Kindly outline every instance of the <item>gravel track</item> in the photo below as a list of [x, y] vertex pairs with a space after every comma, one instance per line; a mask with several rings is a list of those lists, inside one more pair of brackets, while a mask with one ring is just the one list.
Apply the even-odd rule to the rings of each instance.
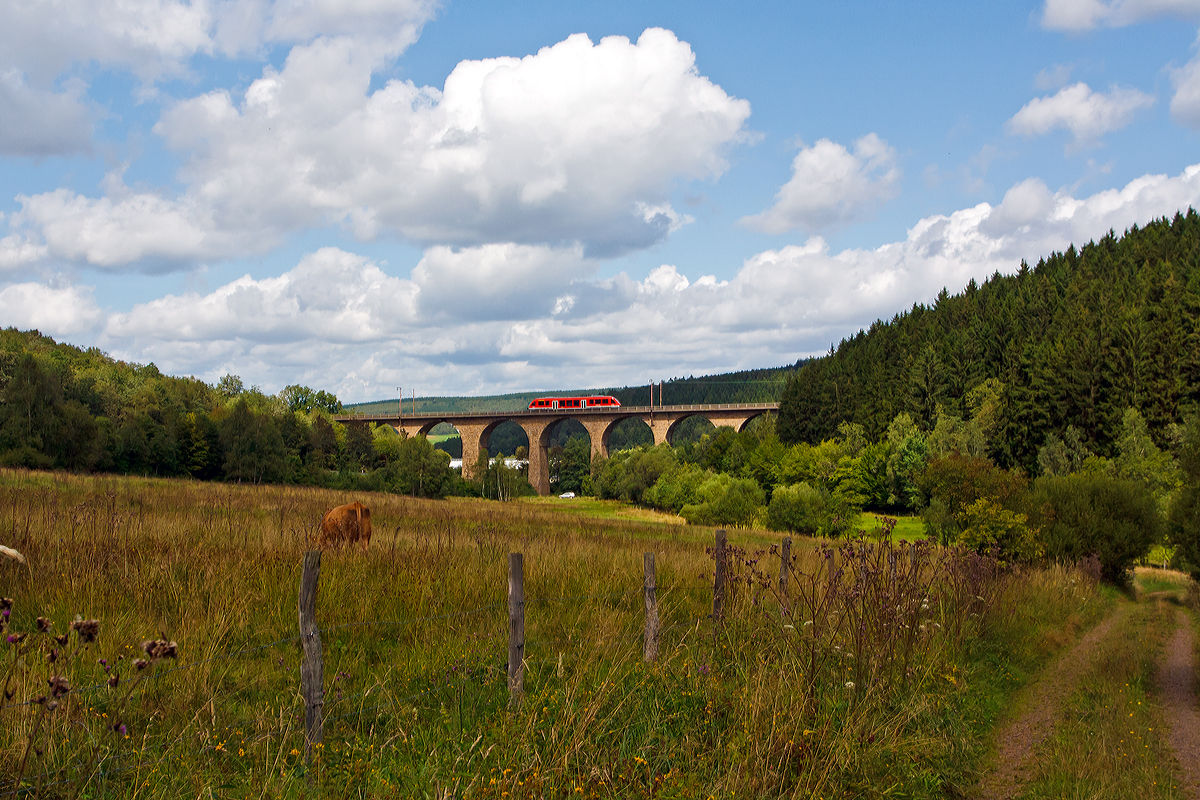
[[1017, 795], [1025, 782], [1024, 775], [1035, 749], [1051, 732], [1065, 700], [1073, 690], [1081, 675], [1095, 660], [1098, 647], [1125, 612], [1118, 610], [1107, 617], [1088, 632], [1067, 652], [1059, 655], [1043, 672], [1038, 681], [1026, 689], [1024, 698], [1026, 711], [1000, 729], [996, 737], [997, 751], [994, 770], [984, 775], [975, 790], [970, 796], [979, 800], [1009, 800]]

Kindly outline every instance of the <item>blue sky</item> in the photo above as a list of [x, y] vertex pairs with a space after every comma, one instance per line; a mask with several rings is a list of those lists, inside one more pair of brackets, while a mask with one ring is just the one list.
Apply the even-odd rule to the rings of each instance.
[[366, 0], [103, 0], [83, 6], [39, 0], [0, 4], [0, 321], [209, 381], [231, 372], [272, 392], [294, 382], [330, 389], [348, 402], [394, 396], [397, 384], [424, 394], [464, 394], [639, 383], [658, 378], [783, 364], [819, 352], [872, 321], [1057, 249], [1200, 204], [1200, 0], [1054, 0], [1029, 4], [929, 4], [499, 3]]

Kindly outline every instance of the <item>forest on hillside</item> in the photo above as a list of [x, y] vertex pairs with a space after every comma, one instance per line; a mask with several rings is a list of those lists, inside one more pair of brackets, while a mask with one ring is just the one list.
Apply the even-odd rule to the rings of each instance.
[[163, 374], [154, 364], [141, 365], [115, 360], [96, 348], [82, 349], [30, 331], [0, 330], [0, 466], [176, 477], [251, 483], [295, 483], [342, 488], [363, 488], [440, 497], [448, 493], [473, 493], [449, 467], [449, 457], [435, 450], [424, 438], [403, 439], [391, 427], [344, 426], [331, 418], [343, 408], [335, 395], [295, 384], [271, 396], [229, 374], [213, 386], [195, 378], [180, 378]]
[[1016, 275], [994, 275], [979, 286], [972, 280], [963, 292], [951, 295], [944, 289], [932, 305], [919, 305], [842, 341], [829, 355], [808, 361], [791, 377], [781, 400], [779, 434], [782, 441], [815, 443], [834, 436], [842, 422], [861, 424], [870, 437], [879, 437], [898, 413], [909, 413], [922, 430], [932, 430], [940, 410], [954, 418], [977, 421], [988, 428], [988, 455], [1000, 465], [1036, 474], [1039, 449], [1070, 434], [1099, 456], [1113, 457], [1125, 410], [1138, 409], [1158, 446], [1169, 445], [1171, 426], [1180, 423], [1200, 397], [1200, 216], [1192, 209], [1138, 228], [1042, 258], [1032, 269], [1023, 262]]

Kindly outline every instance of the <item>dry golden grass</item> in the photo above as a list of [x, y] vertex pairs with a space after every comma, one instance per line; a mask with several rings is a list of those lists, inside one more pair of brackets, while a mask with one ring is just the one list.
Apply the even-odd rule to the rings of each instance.
[[[256, 487], [152, 479], [83, 477], [1, 470], [0, 542], [24, 553], [29, 564], [0, 560], [0, 595], [14, 598], [12, 630], [31, 631], [40, 615], [60, 634], [76, 614], [101, 620], [101, 641], [71, 659], [62, 647], [51, 666], [43, 650], [5, 661], [16, 703], [44, 694], [48, 674], [65, 674], [75, 689], [51, 715], [37, 704], [0, 708], [0, 775], [14, 775], [37, 728], [26, 776], [44, 775], [54, 794], [67, 794], [82, 774], [92, 795], [143, 797], [205, 796], [216, 786], [238, 796], [291, 797], [307, 791], [298, 690], [297, 592], [300, 564], [325, 509], [358, 499], [371, 508], [374, 531], [370, 549], [325, 552], [317, 611], [325, 654], [326, 738], [313, 776], [327, 796], [644, 796], [808, 796], [904, 785], [906, 796], [939, 796], [976, 759], [989, 716], [973, 710], [972, 683], [982, 655], [1020, 651], [1019, 643], [1080, 613], [1096, 592], [1069, 571], [1033, 571], [1015, 579], [953, 582], [938, 550], [917, 565], [911, 592], [888, 601], [886, 550], [872, 573], [845, 550], [830, 562], [815, 542], [797, 542], [792, 587], [825, 596], [829, 564], [846, 569], [836, 603], [818, 616], [797, 600], [793, 616], [781, 616], [773, 589], [779, 558], [754, 549], [777, 538], [759, 531], [730, 533], [731, 544], [744, 546], [726, 625], [716, 632], [711, 621], [711, 532], [609, 505], [593, 517], [586, 503], [433, 501], [292, 487]], [[518, 711], [506, 711], [506, 556], [525, 554], [528, 695]], [[104, 684], [103, 655], [128, 687], [139, 642], [162, 635], [179, 643], [179, 663], [160, 663], [123, 706]], [[855, 635], [856, 614], [876, 613], [893, 601], [923, 625], [914, 651], [899, 661], [896, 641]], [[642, 558], [655, 552], [664, 636], [658, 664], [642, 664]], [[128, 736], [107, 730], [119, 714]]]

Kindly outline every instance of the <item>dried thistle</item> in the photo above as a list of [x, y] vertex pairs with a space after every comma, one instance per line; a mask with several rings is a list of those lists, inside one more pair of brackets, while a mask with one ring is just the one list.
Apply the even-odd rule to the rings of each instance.
[[48, 679], [48, 683], [50, 687], [51, 693], [55, 698], [61, 697], [69, 693], [71, 689], [69, 682], [64, 676], [53, 676]]
[[75, 620], [71, 622], [70, 628], [76, 632], [79, 638], [82, 643], [92, 643], [96, 641], [98, 636], [100, 621], [95, 619], [88, 620], [84, 620], [77, 616]]
[[161, 639], [144, 641], [142, 644], [142, 649], [151, 660], [159, 660], [167, 658], [175, 658], [177, 655], [177, 642]]
[[36, 626], [39, 632], [49, 632], [52, 626], [52, 622], [46, 617], [38, 617], [36, 620]]

